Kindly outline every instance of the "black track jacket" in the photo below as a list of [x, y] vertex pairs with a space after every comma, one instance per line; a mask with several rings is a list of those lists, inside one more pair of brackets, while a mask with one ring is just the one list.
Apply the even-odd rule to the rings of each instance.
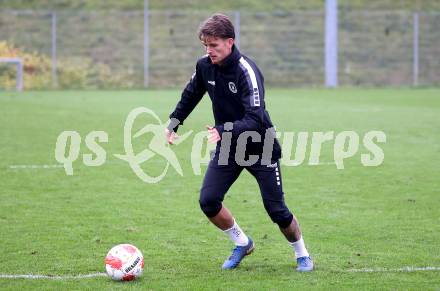
[[[195, 72], [183, 91], [179, 102], [169, 117], [177, 119], [181, 125], [199, 102], [207, 91], [211, 99], [216, 128], [221, 136], [224, 130], [230, 130], [230, 124], [225, 127], [225, 123], [232, 122], [232, 146], [236, 141], [240, 134], [246, 131], [257, 131], [261, 137], [261, 142], [253, 142], [249, 137], [246, 148], [246, 154], [262, 154], [266, 130], [274, 127], [265, 108], [264, 93], [264, 78], [255, 63], [247, 57], [241, 54], [234, 44], [231, 54], [224, 61], [222, 65], [212, 64], [210, 59], [207, 55], [198, 60]], [[281, 149], [277, 140], [275, 139], [271, 160], [278, 160], [281, 156]], [[177, 131], [178, 126], [169, 129]], [[230, 155], [233, 155], [235, 151], [231, 149]], [[218, 152], [220, 141], [217, 145]]]

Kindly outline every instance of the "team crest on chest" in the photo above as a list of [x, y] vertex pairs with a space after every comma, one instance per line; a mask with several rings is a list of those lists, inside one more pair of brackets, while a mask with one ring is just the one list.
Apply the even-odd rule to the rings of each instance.
[[237, 89], [235, 83], [231, 82], [228, 83], [230, 91], [233, 93], [237, 93]]

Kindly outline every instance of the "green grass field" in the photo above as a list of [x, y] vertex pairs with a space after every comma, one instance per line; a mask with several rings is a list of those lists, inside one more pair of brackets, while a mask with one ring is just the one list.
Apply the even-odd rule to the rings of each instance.
[[[333, 141], [323, 144], [321, 159], [323, 165], [312, 166], [305, 163], [296, 167], [283, 166], [282, 170], [287, 203], [300, 220], [306, 243], [315, 260], [316, 272], [305, 274], [296, 273], [293, 252], [264, 211], [256, 182], [245, 171], [231, 189], [225, 201], [244, 230], [255, 239], [256, 251], [243, 261], [239, 269], [227, 272], [219, 270], [223, 260], [229, 255], [232, 245], [224, 235], [210, 224], [198, 207], [198, 193], [203, 176], [193, 175], [190, 160], [192, 138], [173, 148], [182, 166], [183, 178], [171, 167], [165, 178], [157, 184], [146, 184], [135, 175], [128, 164], [112, 156], [123, 153], [123, 129], [126, 116], [134, 107], [145, 106], [154, 110], [164, 122], [181, 94], [175, 90], [151, 91], [88, 91], [0, 93], [0, 215], [1, 275], [37, 274], [67, 276], [104, 272], [104, 256], [113, 245], [124, 242], [135, 244], [144, 253], [146, 265], [143, 277], [136, 282], [116, 283], [105, 277], [82, 279], [24, 279], [0, 278], [0, 289], [39, 289], [76, 290], [80, 289], [205, 290], [291, 290], [295, 289], [402, 290], [440, 290], [440, 89], [345, 89], [335, 90], [313, 89], [284, 90], [268, 90], [266, 97], [269, 112], [279, 131], [335, 131], [353, 130], [361, 136], [361, 148], [355, 156], [346, 160], [344, 170], [337, 170], [333, 163]], [[74, 176], [67, 176], [62, 168], [46, 168], [42, 165], [56, 165], [54, 153], [57, 136], [64, 130], [77, 130], [82, 138], [80, 156], [73, 165]], [[371, 130], [382, 130], [387, 136], [386, 144], [380, 144], [385, 156], [383, 164], [377, 167], [363, 167], [359, 156], [367, 151], [362, 147], [362, 135]], [[109, 142], [101, 144], [107, 153], [106, 163], [99, 167], [86, 167], [81, 156], [91, 152], [84, 144], [85, 135], [94, 129], [108, 132]], [[179, 131], [200, 131], [213, 122], [209, 98], [205, 97]], [[166, 162], [156, 156], [143, 167], [151, 174], [159, 173]], [[135, 150], [145, 149], [148, 141], [147, 135], [144, 140], [136, 141]], [[432, 266], [435, 270], [414, 270]]]

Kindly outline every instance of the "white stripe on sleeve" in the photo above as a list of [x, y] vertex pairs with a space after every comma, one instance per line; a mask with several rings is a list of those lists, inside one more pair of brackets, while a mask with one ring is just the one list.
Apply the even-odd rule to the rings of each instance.
[[260, 106], [260, 99], [258, 86], [257, 81], [254, 70], [252, 68], [248, 62], [242, 57], [240, 59], [240, 64], [241, 64], [244, 71], [249, 84], [252, 87], [251, 92], [251, 106]]

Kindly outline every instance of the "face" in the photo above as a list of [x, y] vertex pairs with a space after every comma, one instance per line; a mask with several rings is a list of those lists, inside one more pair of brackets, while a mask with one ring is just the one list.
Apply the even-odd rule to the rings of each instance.
[[211, 37], [207, 37], [202, 40], [203, 45], [205, 46], [206, 52], [209, 56], [213, 64], [222, 64], [222, 63], [227, 56], [231, 53], [234, 41], [232, 38], [222, 39], [224, 38]]

